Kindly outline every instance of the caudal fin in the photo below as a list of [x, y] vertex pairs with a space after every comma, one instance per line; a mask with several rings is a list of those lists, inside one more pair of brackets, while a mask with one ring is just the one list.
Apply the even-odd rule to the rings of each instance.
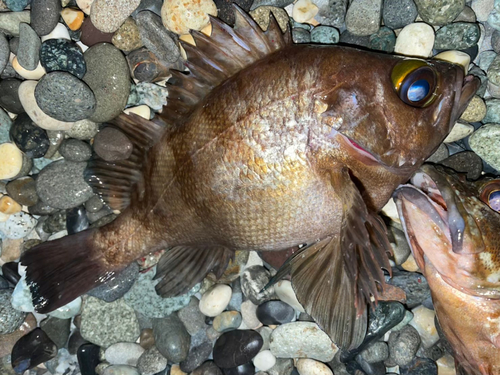
[[43, 243], [28, 250], [21, 256], [21, 264], [26, 266], [26, 279], [31, 291], [35, 310], [40, 313], [48, 313], [70, 302], [79, 296], [110, 279], [115, 273], [106, 263], [101, 251], [95, 247], [94, 238], [97, 229], [90, 229], [79, 233]]

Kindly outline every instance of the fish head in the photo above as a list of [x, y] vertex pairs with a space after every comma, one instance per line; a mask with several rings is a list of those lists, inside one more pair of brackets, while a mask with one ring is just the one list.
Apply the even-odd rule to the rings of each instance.
[[[351, 49], [346, 49], [341, 58], [325, 63], [325, 73], [316, 97], [322, 123], [330, 127], [322, 131], [340, 144], [347, 156], [345, 162], [357, 177], [373, 190], [373, 196], [382, 194], [380, 190], [373, 188], [373, 182], [364, 181], [364, 176], [370, 176], [370, 181], [377, 175], [384, 190], [384, 195], [389, 196], [397, 185], [409, 178], [427, 157], [431, 155], [451, 130], [456, 121], [464, 111], [480, 84], [479, 79], [471, 75], [465, 75], [463, 67], [449, 62], [432, 59], [428, 60], [387, 55]], [[379, 172], [373, 174], [367, 172], [368, 167], [381, 167]], [[387, 181], [397, 181], [394, 186]]]
[[468, 181], [464, 176], [444, 167], [425, 163], [411, 179], [412, 185], [402, 185], [395, 191], [394, 196], [403, 227], [415, 258], [421, 270], [425, 273], [426, 268], [432, 267], [446, 283], [465, 294], [492, 299], [500, 299], [500, 179], [483, 179], [479, 181]]

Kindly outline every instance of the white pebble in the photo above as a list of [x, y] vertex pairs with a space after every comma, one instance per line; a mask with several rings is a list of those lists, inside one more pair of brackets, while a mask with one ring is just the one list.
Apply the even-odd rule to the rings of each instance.
[[28, 70], [24, 68], [18, 63], [17, 56], [13, 59], [12, 64], [12, 66], [16, 72], [17, 73], [24, 78], [28, 80], [37, 80], [44, 76], [46, 73], [45, 69], [42, 66], [40, 62], [39, 62], [37, 67], [33, 70]]
[[78, 6], [85, 14], [90, 15], [90, 12], [92, 4], [95, 1], [93, 0], [76, 0], [76, 2]]
[[37, 81], [28, 80], [21, 83], [18, 90], [19, 98], [24, 109], [33, 122], [40, 127], [47, 130], [69, 130], [73, 126], [74, 122], [65, 122], [54, 119], [43, 112], [38, 105], [35, 98], [35, 88], [37, 84]]
[[430, 25], [420, 22], [418, 23], [413, 23], [406, 26], [402, 29], [397, 38], [395, 48], [395, 52], [402, 55], [423, 57], [426, 58], [431, 56], [435, 37], [434, 30]]
[[397, 209], [396, 205], [393, 199], [391, 198], [381, 210], [381, 212], [392, 220], [398, 223], [400, 223], [399, 215]]
[[276, 294], [280, 300], [290, 305], [296, 310], [300, 312], [306, 312], [298, 300], [291, 284], [290, 280], [282, 280], [274, 285], [274, 289]]
[[123, 365], [136, 366], [139, 358], [144, 352], [146, 350], [138, 344], [129, 342], [119, 342], [108, 347], [105, 351], [105, 357], [106, 361], [113, 365]]
[[210, 317], [214, 317], [222, 313], [229, 303], [232, 294], [232, 290], [230, 286], [223, 284], [216, 284], [204, 293], [199, 303], [199, 308], [202, 313], [206, 316]]
[[311, 0], [298, 0], [293, 6], [292, 12], [292, 16], [295, 21], [301, 23], [306, 22], [315, 17], [319, 10], [319, 8], [314, 4], [313, 4]]
[[438, 375], [456, 375], [455, 361], [453, 357], [449, 354], [445, 354], [445, 355], [438, 359], [436, 362], [438, 369]]
[[422, 340], [422, 344], [424, 348], [429, 348], [439, 340], [439, 336], [436, 329], [434, 321], [435, 316], [435, 312], [421, 305], [413, 309], [412, 312], [414, 315], [413, 319], [408, 323], [415, 328], [419, 333]]
[[30, 215], [22, 211], [10, 215], [7, 221], [0, 223], [0, 231], [6, 238], [13, 239], [20, 239], [26, 237], [33, 229], [37, 223], [37, 220]]
[[17, 148], [15, 144], [11, 143], [4, 143], [0, 145], [0, 180], [9, 179], [16, 177], [20, 172], [22, 168], [23, 162], [23, 155], [22, 151]]
[[449, 143], [457, 141], [464, 138], [473, 133], [474, 129], [474, 127], [470, 124], [458, 121], [459, 122], [456, 122], [451, 131], [445, 139], [444, 141], [445, 143]]
[[136, 368], [131, 366], [123, 365], [113, 365], [108, 367], [103, 371], [102, 375], [140, 375], [140, 374]]
[[259, 352], [252, 360], [255, 367], [261, 371], [266, 371], [273, 367], [276, 363], [276, 357], [272, 354], [270, 350], [264, 350], [260, 352]]
[[445, 51], [438, 54], [433, 57], [436, 59], [447, 61], [458, 64], [464, 67], [464, 71], [466, 75], [467, 73], [469, 68], [470, 62], [470, 55], [466, 53], [459, 51], [453, 50], [449, 50], [451, 51]]
[[333, 375], [333, 373], [327, 365], [321, 362], [311, 359], [303, 359], [296, 360], [296, 367], [300, 375]]
[[138, 115], [148, 120], [151, 118], [151, 109], [146, 105], [139, 105], [141, 106], [131, 107], [124, 110], [124, 113], [128, 114], [133, 113]]
[[54, 29], [48, 34], [44, 36], [41, 37], [41, 39], [42, 43], [47, 40], [52, 39], [64, 39], [71, 40], [69, 33], [65, 25], [61, 23], [58, 23]]

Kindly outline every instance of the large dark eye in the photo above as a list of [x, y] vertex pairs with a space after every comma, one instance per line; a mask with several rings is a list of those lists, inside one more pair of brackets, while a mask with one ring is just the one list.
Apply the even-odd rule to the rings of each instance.
[[391, 79], [395, 90], [402, 101], [411, 106], [423, 108], [431, 104], [436, 99], [437, 75], [434, 69], [424, 61], [420, 60], [403, 60], [394, 67], [391, 75]]
[[482, 190], [480, 195], [480, 199], [485, 203], [492, 209], [495, 211], [500, 212], [500, 180], [494, 180], [485, 184]]

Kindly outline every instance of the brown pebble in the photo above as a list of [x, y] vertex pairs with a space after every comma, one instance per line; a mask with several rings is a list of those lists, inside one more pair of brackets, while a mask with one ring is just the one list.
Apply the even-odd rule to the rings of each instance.
[[152, 329], [148, 328], [142, 330], [140, 334], [139, 341], [140, 346], [147, 350], [151, 349], [154, 346], [155, 342], [153, 331]]
[[4, 263], [16, 261], [20, 257], [21, 253], [22, 243], [23, 245], [23, 239], [11, 239], [7, 238], [2, 241], [1, 259]]
[[112, 127], [105, 127], [95, 136], [93, 145], [95, 153], [105, 161], [115, 161], [127, 159], [131, 154], [133, 149], [133, 145], [129, 139], [124, 133], [117, 129]]
[[380, 294], [378, 299], [384, 301], [396, 301], [400, 302], [404, 304], [406, 303], [406, 294], [404, 290], [400, 288], [386, 283], [384, 286], [383, 294], [382, 292], [381, 296]]
[[126, 52], [132, 51], [144, 46], [139, 33], [139, 29], [134, 19], [130, 17], [125, 20], [125, 21], [115, 33], [112, 39], [112, 43], [119, 49]]
[[32, 177], [22, 177], [7, 183], [6, 188], [7, 192], [11, 198], [15, 200], [18, 203], [29, 207], [35, 205], [38, 201], [38, 196], [36, 192], [36, 184]]
[[0, 212], [7, 215], [13, 214], [21, 211], [21, 205], [15, 201], [15, 200], [8, 196], [2, 196], [0, 199]]
[[82, 24], [81, 29], [81, 42], [85, 44], [86, 46], [90, 47], [98, 43], [104, 42], [111, 43], [114, 33], [104, 33], [97, 29], [92, 23], [90, 17], [86, 17]]

